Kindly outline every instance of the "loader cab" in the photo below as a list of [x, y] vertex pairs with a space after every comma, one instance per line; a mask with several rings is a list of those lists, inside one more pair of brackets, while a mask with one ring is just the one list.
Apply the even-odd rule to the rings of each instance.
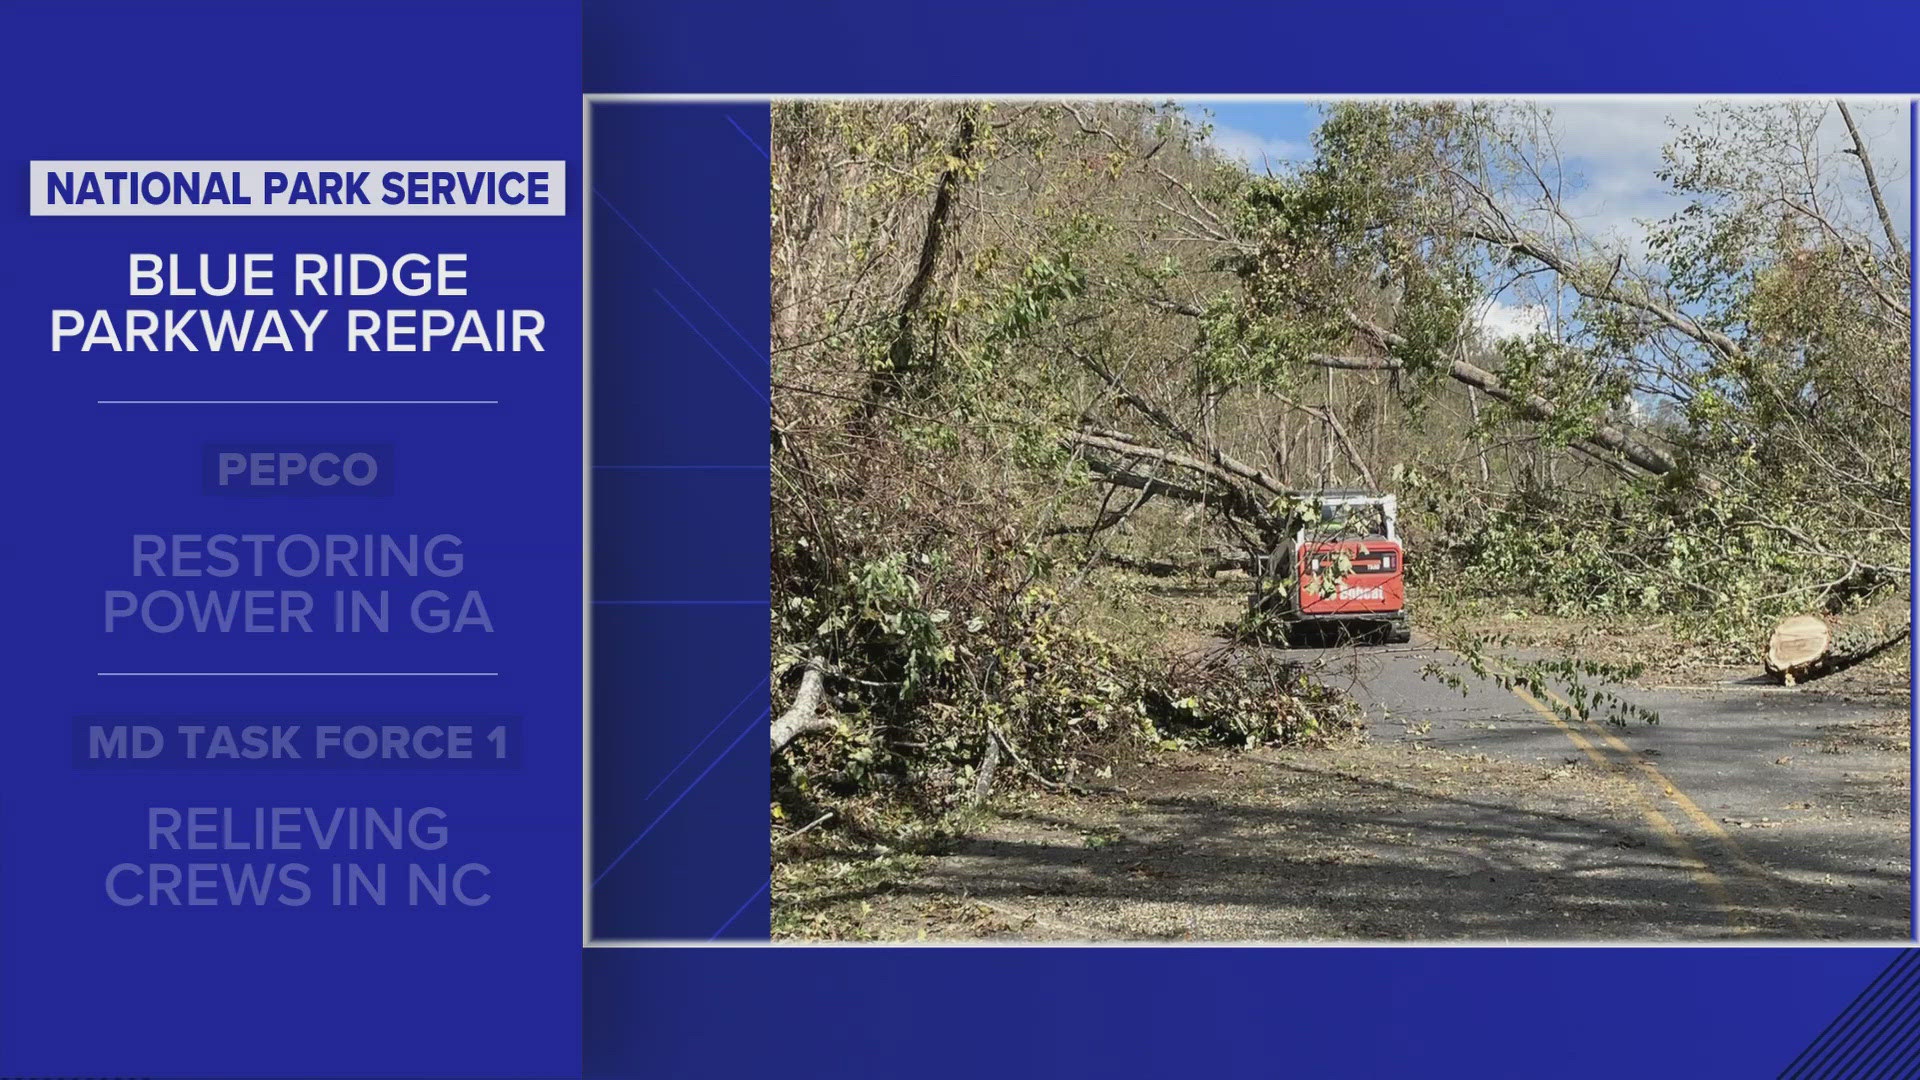
[[1304, 543], [1311, 538], [1328, 539], [1346, 538], [1359, 540], [1376, 539], [1398, 544], [1397, 497], [1392, 495], [1376, 495], [1359, 491], [1320, 492], [1314, 499], [1317, 518], [1301, 521], [1295, 537], [1296, 544]]

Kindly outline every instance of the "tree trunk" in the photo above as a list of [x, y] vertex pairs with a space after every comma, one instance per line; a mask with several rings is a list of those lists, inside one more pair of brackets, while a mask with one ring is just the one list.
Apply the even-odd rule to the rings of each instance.
[[948, 165], [938, 180], [934, 202], [929, 210], [915, 274], [909, 282], [897, 313], [895, 330], [886, 364], [875, 368], [870, 375], [864, 417], [870, 422], [881, 401], [892, 395], [917, 363], [914, 324], [937, 269], [944, 243], [950, 230], [953, 200], [974, 149], [976, 138], [975, 119], [970, 107], [960, 111], [958, 128], [947, 154]]
[[1481, 418], [1477, 391], [1471, 384], [1466, 387], [1481, 478], [1483, 487], [1491, 485], [1491, 472], [1487, 452], [1485, 437], [1480, 425]]
[[1837, 671], [1866, 659], [1905, 638], [1910, 631], [1910, 601], [1904, 594], [1844, 616], [1796, 615], [1779, 622], [1769, 638], [1765, 669], [1788, 686]]
[[1117, 567], [1156, 577], [1168, 577], [1184, 573], [1202, 573], [1210, 576], [1223, 571], [1240, 570], [1253, 574], [1255, 561], [1250, 554], [1242, 552], [1203, 553], [1195, 555], [1174, 555], [1159, 559], [1122, 553], [1104, 552], [1097, 555], [1097, 561]]

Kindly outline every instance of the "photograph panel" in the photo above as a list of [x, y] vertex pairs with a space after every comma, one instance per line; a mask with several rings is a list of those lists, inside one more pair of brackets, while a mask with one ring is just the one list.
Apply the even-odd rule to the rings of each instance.
[[1910, 138], [1904, 105], [1867, 99], [799, 100], [772, 103], [772, 930], [782, 940], [1130, 941], [1903, 939], [1909, 934]]

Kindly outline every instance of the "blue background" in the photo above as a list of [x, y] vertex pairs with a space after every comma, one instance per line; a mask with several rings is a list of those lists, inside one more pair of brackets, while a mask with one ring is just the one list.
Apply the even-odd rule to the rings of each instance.
[[1333, 93], [1884, 92], [1904, 95], [1916, 89], [1912, 51], [1920, 15], [1911, 5], [1874, 2], [1828, 3], [1811, 8], [1782, 0], [1695, 2], [1620, 0], [1606, 5], [1496, 1], [1467, 4], [1390, 0], [1354, 3], [1242, 0], [1177, 5], [1133, 0], [979, 0], [961, 6], [838, 0], [661, 4], [586, 0], [585, 77], [589, 92], [1110, 93], [1203, 97], [1208, 93]]
[[[234, 3], [10, 4], [0, 11], [0, 322], [8, 377], [0, 402], [10, 504], [4, 518], [6, 738], [0, 748], [0, 1074], [173, 1075], [567, 1075], [579, 1070], [581, 876], [579, 12], [572, 4], [279, 4]], [[128, 252], [277, 252], [283, 285], [293, 251], [467, 252], [472, 295], [433, 303], [389, 297], [336, 307], [537, 307], [548, 315], [543, 354], [49, 354], [49, 308], [203, 307], [204, 298], [132, 300], [125, 295]], [[449, 584], [482, 589], [498, 631], [491, 635], [103, 635], [100, 590], [128, 581], [130, 532], [452, 532], [465, 538], [466, 572]], [[118, 909], [101, 887], [113, 863], [145, 861], [144, 811], [151, 806], [442, 806], [452, 835], [444, 851], [384, 857], [487, 863], [492, 903], [476, 908], [248, 908]], [[566, 159], [570, 213], [565, 218], [28, 218], [28, 159]], [[69, 723], [76, 714], [180, 713], [519, 716], [523, 734], [519, 768], [133, 771], [72, 768]], [[206, 442], [392, 443], [397, 494], [383, 498], [227, 498], [202, 494], [200, 451]], [[495, 407], [96, 406], [100, 398], [499, 399]], [[102, 679], [96, 671], [500, 671], [496, 679]], [[307, 305], [284, 296], [247, 301], [260, 306]], [[226, 854], [153, 854], [185, 863]]]
[[[1481, 6], [1473, 19], [1443, 5], [810, 4], [586, 5], [549, 3], [13, 4], [0, 9], [0, 322], [9, 361], [1, 432], [15, 508], [0, 533], [8, 575], [7, 738], [0, 750], [0, 1074], [219, 1075], [812, 1075], [1146, 1072], [1336, 1075], [1728, 1075], [1777, 1071], [1892, 957], [1870, 949], [593, 949], [580, 953], [578, 321], [582, 186], [563, 220], [28, 220], [24, 163], [33, 157], [558, 158], [580, 167], [580, 86], [599, 91], [1513, 91], [1903, 89], [1920, 12], [1750, 5]], [[598, 539], [632, 552], [592, 582], [601, 600], [749, 601], [596, 606], [595, 634], [632, 676], [593, 687], [614, 741], [597, 747], [592, 874], [653, 826], [596, 891], [595, 930], [604, 935], [763, 936], [766, 778], [756, 750], [766, 699], [764, 405], [752, 399], [751, 340], [765, 341], [765, 216], [764, 108], [709, 105], [664, 113], [596, 108], [607, 192], [685, 276], [597, 212], [595, 269], [626, 294], [595, 320], [618, 364], [597, 373], [595, 464], [699, 467], [594, 470]], [[120, 305], [127, 250], [433, 250], [445, 245], [473, 254], [475, 304], [545, 308], [547, 354], [425, 359], [46, 356], [46, 308]], [[97, 595], [124, 561], [126, 532], [239, 527], [459, 531], [501, 631], [487, 640], [110, 641], [97, 631]], [[447, 807], [457, 855], [480, 855], [495, 868], [496, 903], [474, 910], [118, 910], [98, 888], [106, 865], [139, 855], [143, 806], [346, 803]], [[527, 733], [519, 770], [131, 774], [69, 767], [74, 715], [211, 711], [515, 714]], [[386, 499], [224, 499], [200, 494], [197, 451], [206, 441], [385, 441], [396, 445], [397, 495]], [[501, 670], [499, 680], [392, 685], [112, 683], [94, 671], [187, 666], [217, 655], [225, 665]], [[96, 397], [333, 397], [499, 397], [491, 411], [102, 411]]]
[[766, 939], [768, 932], [768, 765], [758, 752], [767, 730], [769, 652], [768, 325], [768, 112], [765, 106], [600, 104], [592, 108], [592, 331], [594, 544], [592, 930], [595, 939]]
[[592, 950], [587, 969], [587, 1068], [589, 1076], [995, 1076], [1602, 1077], [1755, 1077], [1776, 1075], [1896, 954], [1890, 949], [944, 948], [906, 946], [740, 950]]

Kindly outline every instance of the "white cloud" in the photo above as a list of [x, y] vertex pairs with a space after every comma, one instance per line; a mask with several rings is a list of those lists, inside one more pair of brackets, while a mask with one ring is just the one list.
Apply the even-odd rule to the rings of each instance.
[[[1645, 251], [1644, 222], [1664, 218], [1683, 206], [1657, 174], [1663, 164], [1662, 149], [1676, 134], [1668, 118], [1684, 122], [1693, 118], [1698, 100], [1623, 99], [1611, 101], [1558, 102], [1543, 106], [1549, 117], [1559, 161], [1539, 161], [1536, 166], [1550, 179], [1561, 179], [1560, 205], [1577, 228], [1589, 238], [1636, 256]], [[1545, 217], [1531, 224], [1550, 231], [1564, 229], [1562, 224]]]
[[1257, 171], [1310, 156], [1311, 147], [1304, 143], [1264, 136], [1248, 130], [1215, 122], [1210, 139], [1213, 146], [1229, 157], [1237, 160]]
[[1509, 304], [1497, 299], [1489, 299], [1475, 313], [1475, 318], [1483, 338], [1489, 342], [1526, 336], [1545, 329], [1548, 324], [1548, 313], [1543, 306], [1528, 304]]
[[[1580, 101], [1551, 103], [1552, 123], [1564, 169], [1571, 177], [1563, 205], [1578, 226], [1596, 240], [1611, 240], [1631, 257], [1645, 253], [1645, 230], [1642, 223], [1662, 219], [1680, 210], [1687, 200], [1671, 191], [1656, 173], [1663, 167], [1662, 149], [1678, 135], [1677, 127], [1699, 123], [1705, 99], [1622, 99], [1610, 101]], [[1896, 222], [1906, 222], [1909, 151], [1904, 110], [1854, 102], [1851, 108], [1867, 142]], [[1830, 152], [1852, 144], [1837, 110], [1828, 107], [1818, 132], [1819, 145]], [[1858, 177], [1846, 174], [1836, 179], [1844, 186], [1856, 185]]]

